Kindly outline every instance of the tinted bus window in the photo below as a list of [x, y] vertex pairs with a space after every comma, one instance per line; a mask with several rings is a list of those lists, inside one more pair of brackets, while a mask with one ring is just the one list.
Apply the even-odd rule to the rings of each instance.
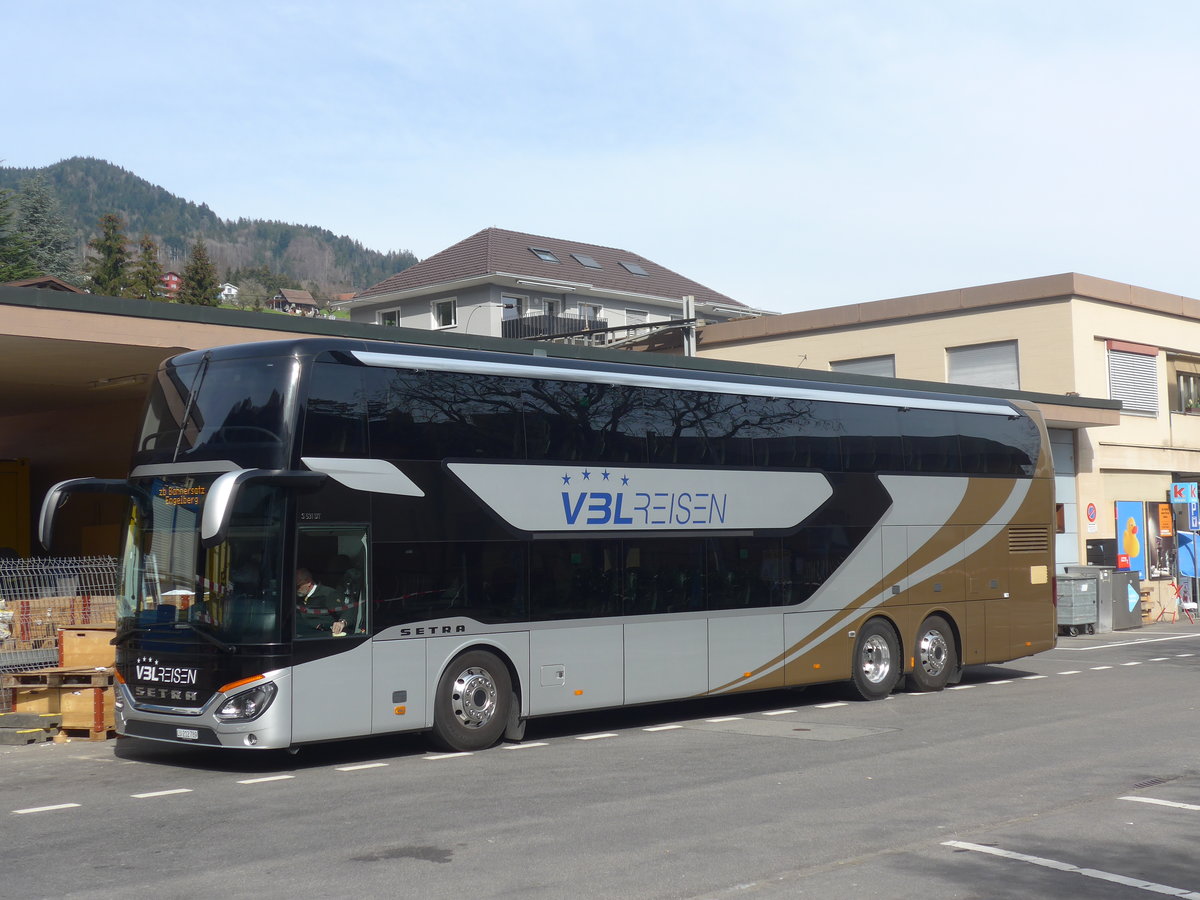
[[449, 457], [486, 458], [524, 458], [525, 450], [520, 379], [441, 372], [413, 372], [393, 370], [373, 370], [368, 393], [371, 449], [374, 455], [385, 458], [439, 460]]
[[363, 369], [335, 363], [316, 363], [312, 368], [309, 384], [302, 455], [318, 457], [363, 457], [367, 455], [366, 427], [366, 398]]

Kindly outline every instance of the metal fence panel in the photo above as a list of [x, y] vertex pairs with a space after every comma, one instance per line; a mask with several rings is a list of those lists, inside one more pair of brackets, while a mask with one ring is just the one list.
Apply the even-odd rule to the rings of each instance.
[[[24, 671], [56, 666], [58, 662], [57, 629], [84, 625], [115, 625], [116, 615], [115, 585], [117, 564], [115, 557], [80, 557], [76, 558], [36, 558], [0, 559], [0, 672]], [[7, 691], [0, 691], [0, 711], [8, 711], [11, 701]]]

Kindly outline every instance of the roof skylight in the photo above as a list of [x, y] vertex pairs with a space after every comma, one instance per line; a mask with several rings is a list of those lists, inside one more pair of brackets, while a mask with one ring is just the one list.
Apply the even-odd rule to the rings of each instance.
[[554, 263], [560, 263], [560, 261], [554, 253], [548, 249], [535, 247], [529, 247], [530, 250], [535, 256], [544, 261]]
[[649, 273], [641, 266], [637, 263], [626, 261], [621, 261], [620, 265], [632, 274], [642, 276], [648, 276]]
[[589, 268], [600, 269], [602, 268], [601, 264], [592, 257], [585, 254], [577, 253], [572, 253], [571, 256], [582, 265]]

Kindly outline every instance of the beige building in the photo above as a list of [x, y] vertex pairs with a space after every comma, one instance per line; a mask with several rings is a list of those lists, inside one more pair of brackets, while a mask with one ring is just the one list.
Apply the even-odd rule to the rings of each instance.
[[[1060, 521], [1057, 554], [1058, 567], [1087, 562], [1087, 543], [1116, 537], [1116, 501], [1166, 502], [1171, 484], [1200, 479], [1200, 300], [1072, 273], [712, 325], [703, 329], [698, 349], [701, 356], [784, 366], [941, 382], [985, 385], [1024, 391], [1121, 400], [1121, 412], [1041, 404], [1054, 443]], [[1170, 577], [1149, 580], [1151, 612], [1176, 606]], [[1147, 529], [1157, 530], [1157, 521], [1146, 521]]]

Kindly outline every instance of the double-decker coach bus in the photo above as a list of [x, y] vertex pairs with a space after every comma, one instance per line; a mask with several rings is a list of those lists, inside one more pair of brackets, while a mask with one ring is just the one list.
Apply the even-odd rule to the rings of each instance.
[[443, 749], [470, 750], [521, 737], [528, 717], [844, 680], [864, 699], [883, 699], [903, 681], [911, 690], [936, 691], [957, 677], [962, 665], [1013, 660], [1054, 646], [1052, 462], [1044, 426], [1031, 404], [988, 397], [779, 376], [329, 338], [250, 344], [186, 353], [161, 364], [127, 481], [82, 479], [55, 485], [44, 502], [40, 534], [48, 543], [55, 509], [75, 490], [117, 491], [130, 496], [118, 577], [117, 732], [145, 739], [237, 748], [289, 748], [315, 741], [425, 729]]

